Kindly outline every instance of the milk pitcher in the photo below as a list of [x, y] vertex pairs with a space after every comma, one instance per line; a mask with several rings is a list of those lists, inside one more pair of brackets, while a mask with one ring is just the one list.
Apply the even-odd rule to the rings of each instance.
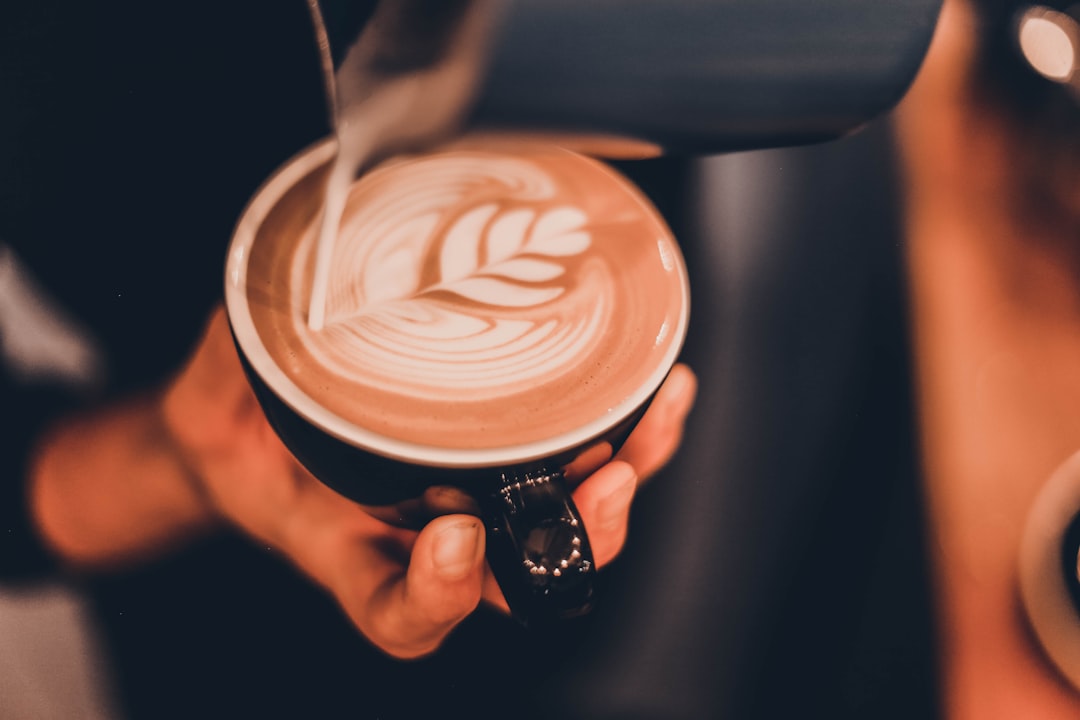
[[339, 138], [351, 124], [370, 122], [370, 112], [357, 119], [355, 110], [392, 85], [400, 112], [379, 112], [389, 118], [378, 142], [389, 148], [413, 145], [476, 128], [594, 140], [599, 148], [701, 154], [815, 142], [845, 135], [894, 105], [908, 88], [928, 48], [942, 0], [548, 0], [309, 0], [324, 53], [328, 95], [337, 111]]

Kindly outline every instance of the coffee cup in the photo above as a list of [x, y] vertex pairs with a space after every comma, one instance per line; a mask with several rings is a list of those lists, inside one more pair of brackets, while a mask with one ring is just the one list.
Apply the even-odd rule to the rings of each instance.
[[592, 606], [595, 569], [586, 530], [569, 494], [574, 486], [618, 451], [678, 358], [689, 320], [689, 292], [682, 254], [659, 214], [630, 182], [600, 162], [552, 145], [475, 137], [427, 153], [396, 157], [370, 169], [352, 184], [330, 256], [324, 324], [312, 330], [308, 317], [326, 179], [337, 150], [333, 139], [318, 143], [290, 160], [259, 189], [240, 218], [226, 260], [225, 298], [231, 329], [251, 385], [271, 425], [300, 463], [325, 484], [389, 522], [412, 525], [449, 508], [480, 514], [486, 527], [488, 561], [514, 616], [530, 626], [585, 613]]

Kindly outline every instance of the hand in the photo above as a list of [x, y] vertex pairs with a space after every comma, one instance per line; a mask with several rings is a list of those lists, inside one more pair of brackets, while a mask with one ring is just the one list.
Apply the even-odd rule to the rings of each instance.
[[[506, 604], [484, 561], [485, 539], [482, 522], [473, 515], [457, 513], [438, 516], [418, 532], [389, 525], [320, 483], [293, 459], [266, 421], [244, 377], [222, 310], [216, 311], [195, 354], [165, 395], [162, 413], [177, 450], [210, 509], [270, 547], [279, 551], [330, 592], [362, 633], [385, 652], [405, 659], [432, 653], [452, 629], [484, 600], [505, 610]], [[581, 483], [572, 494], [590, 534], [596, 563], [601, 567], [618, 555], [626, 536], [630, 504], [638, 484], [658, 470], [675, 451], [696, 392], [696, 379], [687, 366], [676, 366], [654, 402], [617, 457], [606, 462]]]

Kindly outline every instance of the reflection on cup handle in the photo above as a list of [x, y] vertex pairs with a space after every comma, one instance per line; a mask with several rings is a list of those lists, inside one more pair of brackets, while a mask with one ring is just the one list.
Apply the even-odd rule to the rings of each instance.
[[1063, 676], [1075, 687], [1080, 689], [1080, 579], [1077, 565], [1080, 552], [1080, 451], [1059, 467], [1040, 491], [1029, 513], [1020, 545], [1019, 572], [1021, 598], [1031, 626], [1046, 654]]
[[531, 627], [582, 615], [591, 608], [596, 567], [585, 528], [560, 471], [539, 470], [518, 475], [503, 474], [501, 486], [481, 501], [487, 535], [489, 563], [515, 618]]

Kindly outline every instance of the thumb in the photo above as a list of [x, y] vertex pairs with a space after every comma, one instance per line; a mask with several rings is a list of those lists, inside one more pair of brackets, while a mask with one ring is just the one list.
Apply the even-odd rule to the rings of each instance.
[[390, 654], [403, 658], [415, 658], [435, 651], [450, 631], [476, 608], [480, 601], [484, 572], [485, 539], [482, 525], [478, 518], [466, 515], [449, 515], [435, 519], [418, 535], [405, 576], [394, 581], [373, 599], [373, 627], [377, 628], [374, 640]]

